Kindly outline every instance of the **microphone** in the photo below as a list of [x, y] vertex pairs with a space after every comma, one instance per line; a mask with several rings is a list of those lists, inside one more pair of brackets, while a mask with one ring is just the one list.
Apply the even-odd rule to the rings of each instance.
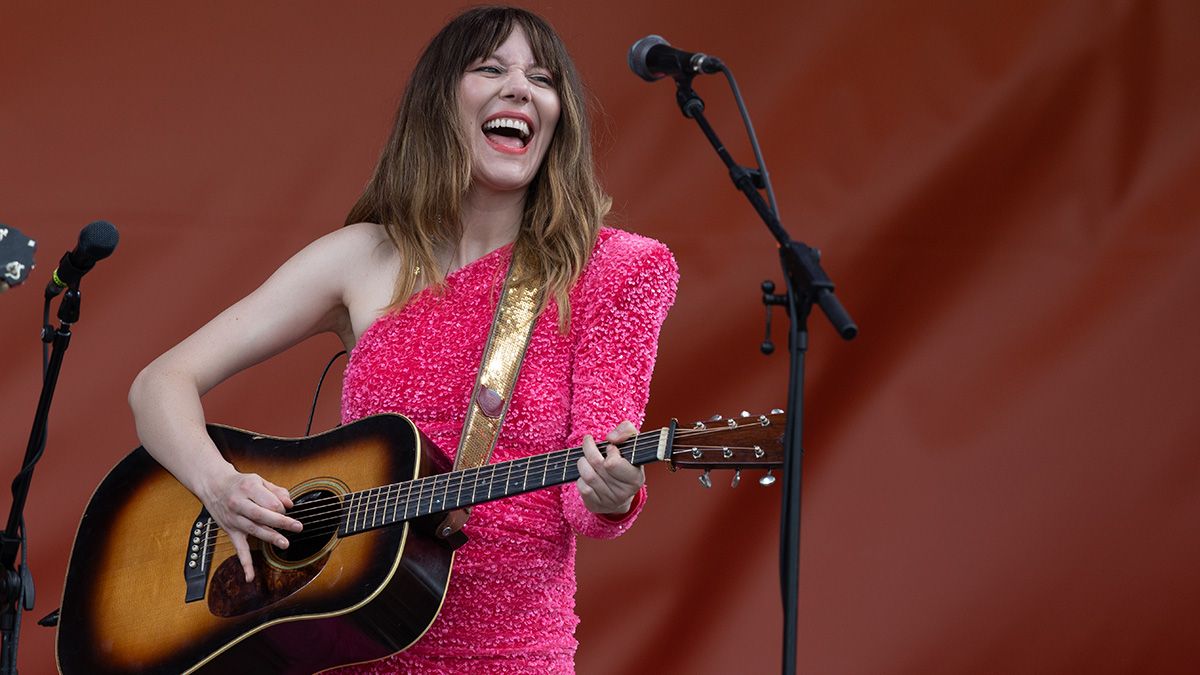
[[632, 45], [628, 54], [628, 62], [632, 71], [646, 81], [654, 81], [668, 75], [677, 79], [690, 78], [697, 74], [710, 74], [722, 71], [723, 64], [718, 58], [701, 53], [691, 53], [671, 47], [667, 41], [658, 35], [649, 35], [639, 40]]
[[117, 229], [108, 221], [94, 221], [81, 230], [77, 246], [71, 251], [64, 254], [46, 287], [45, 294], [47, 299], [53, 298], [66, 288], [77, 289], [81, 279], [98, 261], [111, 255], [118, 244], [119, 236]]

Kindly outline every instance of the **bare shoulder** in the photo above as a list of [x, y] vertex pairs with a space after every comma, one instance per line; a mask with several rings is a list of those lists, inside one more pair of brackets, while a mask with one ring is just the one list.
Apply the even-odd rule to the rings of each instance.
[[330, 250], [341, 269], [343, 284], [342, 300], [347, 312], [352, 334], [342, 336], [348, 345], [353, 345], [361, 334], [390, 306], [400, 265], [400, 256], [383, 226], [372, 223], [356, 223], [342, 228], [326, 237], [336, 240], [329, 242]]
[[339, 262], [363, 262], [386, 259], [390, 252], [394, 252], [383, 226], [371, 223], [357, 223], [337, 229], [315, 240], [308, 248], [321, 257], [330, 257]]

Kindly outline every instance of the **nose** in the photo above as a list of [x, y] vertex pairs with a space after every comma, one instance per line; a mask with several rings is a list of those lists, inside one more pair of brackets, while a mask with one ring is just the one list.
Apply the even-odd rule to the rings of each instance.
[[517, 68], [513, 68], [508, 71], [501, 89], [500, 97], [504, 99], [519, 102], [528, 102], [531, 98], [531, 87], [525, 73]]

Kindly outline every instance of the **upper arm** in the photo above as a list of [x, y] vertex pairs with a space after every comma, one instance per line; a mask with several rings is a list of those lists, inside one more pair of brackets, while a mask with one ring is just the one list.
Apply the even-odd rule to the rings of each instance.
[[348, 285], [356, 269], [368, 264], [378, 247], [379, 235], [366, 225], [341, 228], [313, 242], [285, 262], [257, 289], [224, 311], [156, 360], [153, 366], [193, 378], [198, 392], [202, 394], [233, 374], [264, 360], [313, 335], [323, 332], [336, 332], [344, 338], [353, 339], [346, 299]]
[[598, 251], [583, 300], [572, 378], [572, 413], [570, 441], [576, 444], [585, 433], [601, 438], [626, 418], [640, 426], [649, 396], [650, 381], [656, 358], [660, 328], [674, 300], [678, 278], [678, 268], [669, 250], [659, 242], [627, 234], [620, 240], [610, 239], [604, 251]]

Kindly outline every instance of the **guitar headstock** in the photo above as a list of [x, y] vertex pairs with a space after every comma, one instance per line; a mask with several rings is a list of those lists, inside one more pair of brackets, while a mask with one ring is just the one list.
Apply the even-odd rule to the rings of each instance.
[[36, 242], [24, 236], [20, 231], [0, 223], [0, 293], [12, 286], [16, 286], [22, 283], [27, 279], [29, 271], [33, 269], [34, 265], [33, 255], [36, 250]]
[[733, 481], [736, 488], [742, 469], [767, 469], [767, 475], [759, 482], [765, 486], [774, 482], [773, 471], [782, 468], [784, 455], [783, 444], [786, 416], [781, 410], [774, 410], [768, 415], [756, 415], [743, 411], [738, 417], [724, 418], [718, 415], [703, 422], [697, 422], [690, 428], [679, 427], [674, 435], [670, 461], [672, 471], [680, 468], [705, 470], [699, 482], [707, 488], [711, 485], [708, 475], [712, 469], [733, 469], [739, 472]]

